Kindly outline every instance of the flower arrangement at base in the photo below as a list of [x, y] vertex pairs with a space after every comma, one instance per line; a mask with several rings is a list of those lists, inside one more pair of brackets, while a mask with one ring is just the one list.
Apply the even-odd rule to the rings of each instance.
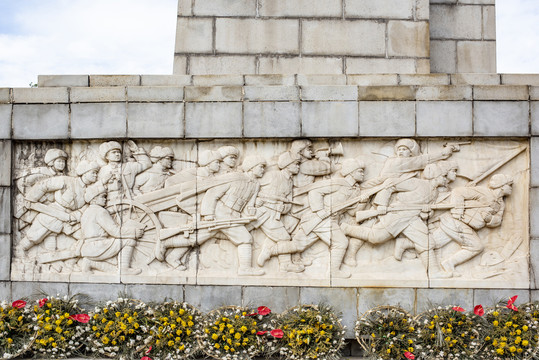
[[88, 330], [86, 325], [90, 319], [89, 315], [83, 313], [78, 305], [78, 301], [73, 297], [69, 298], [66, 296], [62, 298], [51, 297], [40, 299], [33, 308], [36, 336], [32, 346], [32, 350], [41, 355], [46, 355], [55, 358], [67, 358], [79, 354], [87, 335]]
[[148, 345], [150, 346], [146, 352], [153, 360], [158, 360], [165, 359], [169, 360], [184, 359], [195, 355], [199, 347], [197, 339], [201, 334], [201, 326], [202, 316], [200, 312], [192, 306], [186, 303], [170, 302], [158, 304], [148, 311], [152, 313], [152, 321], [149, 333], [152, 338]]
[[294, 359], [298, 360], [309, 359], [323, 359], [327, 360], [340, 359], [340, 351], [344, 345], [344, 327], [342, 326], [340, 317], [336, 314], [330, 306], [324, 305], [303, 305], [293, 308], [282, 314], [279, 318], [279, 325], [283, 332], [283, 336], [280, 353], [288, 359]]
[[6, 302], [0, 303], [0, 354], [3, 359], [10, 359], [21, 355], [31, 348], [31, 344], [34, 340], [35, 331], [31, 322], [31, 310], [26, 306], [26, 302], [22, 300], [18, 300], [10, 304]]
[[253, 313], [253, 309], [230, 306], [225, 306], [212, 311], [206, 315], [203, 321], [203, 331], [199, 341], [202, 351], [209, 356], [216, 359], [250, 359], [258, 354], [259, 348], [258, 344], [259, 340], [257, 334], [261, 329], [257, 319], [249, 315]]
[[423, 357], [439, 360], [451, 359], [474, 358], [475, 354], [479, 351], [481, 347], [480, 338], [485, 329], [484, 325], [484, 321], [479, 315], [466, 313], [463, 308], [456, 306], [448, 307], [440, 307], [433, 309], [421, 314], [417, 317], [418, 337], [416, 347]]
[[538, 341], [538, 323], [527, 310], [531, 310], [525, 308], [519, 310], [514, 304], [517, 296], [513, 296], [508, 302], [506, 306], [497, 306], [489, 311], [485, 316], [488, 324], [488, 332], [484, 339], [485, 344], [483, 350], [480, 354], [482, 359], [496, 360], [509, 359], [529, 359], [533, 358], [537, 351]]
[[122, 298], [119, 298], [115, 301], [108, 301], [103, 308], [96, 308], [89, 322], [90, 334], [89, 338], [90, 342], [90, 350], [100, 356], [105, 356], [117, 359], [129, 359], [134, 358], [143, 353], [146, 346], [151, 340], [148, 323], [151, 319], [148, 315], [148, 308], [146, 304], [140, 301]]
[[280, 344], [284, 334], [282, 330], [278, 328], [279, 324], [277, 318], [267, 306], [259, 306], [256, 312], [248, 315], [256, 320], [260, 329], [257, 333], [258, 339], [258, 347], [260, 351], [259, 356], [264, 357], [270, 357], [280, 351]]
[[368, 311], [356, 322], [355, 332], [356, 338], [365, 351], [379, 359], [395, 360], [404, 359], [415, 359], [415, 346], [417, 339], [416, 324], [408, 312], [399, 307], [389, 306], [379, 306]]

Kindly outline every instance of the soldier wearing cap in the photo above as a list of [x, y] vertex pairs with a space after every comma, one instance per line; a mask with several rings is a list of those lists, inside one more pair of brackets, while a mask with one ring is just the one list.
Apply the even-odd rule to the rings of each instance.
[[83, 272], [90, 272], [94, 269], [106, 272], [116, 272], [117, 267], [111, 264], [115, 262], [118, 254], [120, 254], [119, 263], [121, 274], [126, 274], [135, 275], [140, 273], [141, 269], [132, 268], [131, 265], [133, 252], [136, 245], [136, 239], [142, 237], [144, 231], [141, 223], [139, 227], [132, 223], [127, 223], [120, 226], [113, 218], [109, 212], [105, 209], [107, 192], [104, 186], [98, 183], [98, 184], [88, 188], [85, 194], [85, 201], [90, 204], [83, 213], [80, 221], [83, 244], [80, 246], [81, 266]]
[[41, 180], [51, 177], [64, 175], [66, 167], [66, 163], [68, 156], [64, 150], [58, 149], [49, 149], [46, 153], [44, 159], [46, 166], [34, 168], [21, 174], [17, 178], [17, 186], [23, 195], [26, 191], [26, 190]]
[[[76, 168], [77, 177], [63, 176], [52, 177], [37, 183], [26, 194], [25, 199], [30, 202], [38, 202], [47, 194], [52, 194], [54, 198], [53, 202], [47, 205], [50, 210], [48, 214], [42, 213], [38, 214], [32, 223], [25, 236], [17, 246], [21, 250], [25, 252], [34, 246], [40, 244], [45, 240], [45, 248], [48, 250], [57, 250], [56, 235], [62, 232], [70, 235], [75, 231], [74, 224], [78, 223], [81, 215], [80, 210], [86, 203], [84, 197], [87, 186], [97, 181], [97, 174], [99, 167], [96, 163], [92, 163], [87, 161], [81, 161]], [[70, 221], [65, 221], [65, 216], [69, 217]]]
[[173, 173], [171, 170], [173, 165], [174, 153], [171, 148], [167, 147], [155, 146], [150, 152], [150, 158], [153, 164], [151, 168], [148, 169], [136, 176], [133, 188], [133, 194], [138, 195], [156, 190], [161, 189], [165, 186], [165, 182]]
[[218, 151], [204, 150], [199, 153], [198, 158], [198, 167], [190, 168], [181, 171], [176, 174], [169, 177], [165, 182], [165, 187], [196, 180], [200, 180], [217, 175], [220, 169], [220, 163], [222, 159], [221, 155]]
[[223, 146], [218, 149], [218, 151], [221, 157], [220, 169], [219, 173], [223, 174], [232, 172], [237, 171], [236, 168], [237, 163], [240, 153], [236, 147], [232, 146]]

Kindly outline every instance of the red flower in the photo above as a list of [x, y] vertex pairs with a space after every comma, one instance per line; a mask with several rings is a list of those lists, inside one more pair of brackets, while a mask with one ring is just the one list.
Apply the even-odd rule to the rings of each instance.
[[146, 356], [145, 356], [140, 359], [142, 360], [152, 360], [150, 357]]
[[89, 315], [85, 314], [77, 314], [75, 315], [71, 315], [70, 318], [79, 322], [84, 323], [88, 323], [90, 319]]
[[38, 303], [40, 308], [44, 306], [48, 300], [47, 298], [42, 298], [44, 299], [40, 299]]
[[458, 312], [465, 312], [465, 310], [461, 307], [456, 306], [451, 309]]
[[283, 338], [284, 334], [284, 332], [280, 329], [275, 329], [270, 332], [270, 334], [274, 337], [279, 339]]
[[267, 315], [271, 313], [271, 311], [268, 307], [264, 306], [259, 306], [257, 310], [258, 310], [258, 314], [261, 315]]
[[482, 305], [478, 305], [474, 307], [474, 314], [475, 314], [479, 316], [483, 316], [484, 314], [485, 313], [483, 308]]
[[266, 334], [268, 332], [266, 331], [259, 331], [255, 334], [259, 336]]
[[25, 307], [27, 303], [25, 301], [21, 300], [17, 300], [12, 303], [12, 307], [18, 308], [20, 309]]
[[404, 353], [404, 356], [408, 359], [415, 359], [415, 355], [407, 351], [407, 352]]
[[145, 354], [149, 354], [152, 349], [152, 346], [148, 347], [150, 348], [145, 352]]
[[514, 311], [518, 311], [518, 309], [515, 305], [514, 307], [514, 303], [518, 297], [518, 295], [514, 295], [516, 296], [511, 297], [506, 307]]

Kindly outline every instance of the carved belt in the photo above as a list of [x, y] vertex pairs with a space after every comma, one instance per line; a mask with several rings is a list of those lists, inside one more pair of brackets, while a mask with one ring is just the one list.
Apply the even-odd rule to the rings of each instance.
[[221, 198], [221, 200], [225, 205], [233, 210], [240, 212], [242, 211], [245, 206], [247, 202], [247, 200], [230, 194], [227, 194]]

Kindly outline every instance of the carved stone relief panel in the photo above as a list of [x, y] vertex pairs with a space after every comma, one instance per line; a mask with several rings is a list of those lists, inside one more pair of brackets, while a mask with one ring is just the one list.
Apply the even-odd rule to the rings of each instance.
[[14, 245], [12, 280], [40, 281], [309, 286], [460, 287], [528, 287], [528, 195], [529, 179], [528, 143], [523, 141], [455, 141], [398, 139], [394, 140], [299, 140], [290, 141], [226, 140], [198, 141], [79, 141], [71, 143], [18, 143], [15, 148]]

